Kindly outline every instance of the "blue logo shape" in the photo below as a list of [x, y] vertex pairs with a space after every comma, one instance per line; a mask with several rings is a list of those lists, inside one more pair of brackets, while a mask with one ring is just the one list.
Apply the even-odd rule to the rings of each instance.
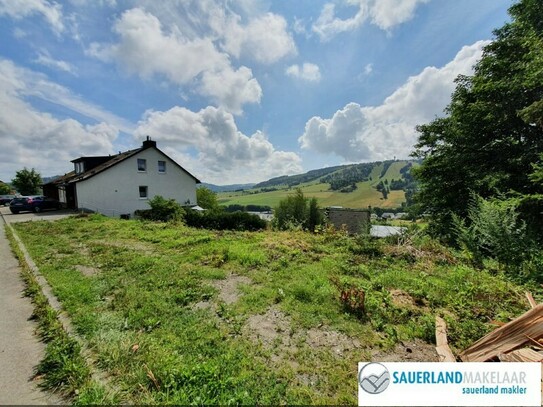
[[362, 389], [366, 392], [370, 394], [377, 394], [381, 393], [386, 390], [386, 389], [390, 383], [390, 374], [387, 368], [383, 365], [379, 363], [367, 363], [360, 371], [358, 377], [359, 384]]

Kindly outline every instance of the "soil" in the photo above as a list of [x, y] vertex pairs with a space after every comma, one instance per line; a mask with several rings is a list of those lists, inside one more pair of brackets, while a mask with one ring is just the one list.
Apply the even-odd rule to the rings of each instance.
[[218, 298], [222, 301], [229, 305], [234, 303], [238, 301], [241, 295], [238, 288], [240, 284], [250, 285], [252, 281], [249, 277], [232, 274], [225, 279], [215, 281], [212, 285], [219, 290]]
[[[228, 305], [232, 304], [238, 301], [241, 295], [238, 286], [244, 284], [249, 285], [253, 282], [249, 277], [232, 274], [222, 280], [216, 280], [211, 285], [219, 290], [218, 299]], [[216, 309], [216, 304], [211, 301], [200, 301], [192, 306], [192, 309], [196, 310], [207, 309]]]
[[398, 343], [393, 350], [384, 352], [382, 351], [376, 351], [372, 352], [372, 361], [381, 362], [439, 362], [439, 358], [435, 349], [435, 345], [427, 343], [416, 338], [414, 341], [402, 342]]
[[97, 269], [92, 267], [79, 265], [76, 265], [75, 268], [85, 276], [89, 277], [94, 275], [100, 272], [101, 271]]

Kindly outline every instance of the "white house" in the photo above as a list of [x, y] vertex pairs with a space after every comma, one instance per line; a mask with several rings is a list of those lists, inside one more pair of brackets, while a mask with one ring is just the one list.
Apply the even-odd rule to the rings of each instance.
[[141, 148], [124, 152], [111, 156], [80, 157], [72, 161], [74, 165], [74, 171], [44, 186], [44, 194], [56, 197], [68, 207], [97, 212], [109, 216], [133, 215], [134, 211], [141, 209], [149, 209], [148, 200], [159, 194], [167, 199], [173, 199], [182, 205], [189, 206], [196, 206], [196, 184], [201, 182], [155, 146], [156, 142], [147, 137]]

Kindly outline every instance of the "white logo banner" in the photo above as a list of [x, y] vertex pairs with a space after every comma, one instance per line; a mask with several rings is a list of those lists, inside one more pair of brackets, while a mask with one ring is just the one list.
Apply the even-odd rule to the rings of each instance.
[[358, 363], [358, 406], [541, 406], [541, 363], [381, 363], [373, 362], [371, 363]]

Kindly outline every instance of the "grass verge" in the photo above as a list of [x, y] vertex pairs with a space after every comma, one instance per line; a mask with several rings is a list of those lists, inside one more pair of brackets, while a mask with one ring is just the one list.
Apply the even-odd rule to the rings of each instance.
[[30, 297], [34, 306], [32, 318], [36, 320], [38, 325], [38, 334], [46, 344], [44, 357], [36, 367], [35, 376], [40, 379], [39, 386], [46, 390], [54, 392], [69, 400], [74, 404], [117, 404], [116, 398], [100, 384], [96, 383], [92, 378], [90, 368], [82, 355], [80, 344], [66, 332], [58, 318], [58, 312], [51, 307], [33, 273], [27, 263], [13, 235], [11, 228], [7, 227], [5, 230], [12, 249], [19, 260], [22, 271], [21, 275], [25, 285], [25, 295]]

